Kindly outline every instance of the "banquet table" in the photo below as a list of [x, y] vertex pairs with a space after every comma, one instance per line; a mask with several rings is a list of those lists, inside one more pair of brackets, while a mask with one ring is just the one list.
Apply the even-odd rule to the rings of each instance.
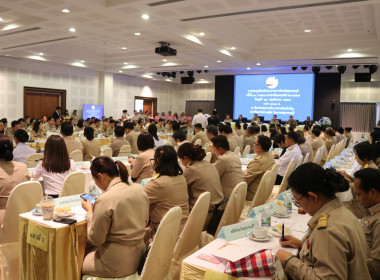
[[[268, 242], [257, 242], [245, 237], [233, 240], [227, 241], [224, 232], [228, 227], [223, 227], [217, 238], [182, 261], [180, 280], [197, 280], [204, 279], [206, 271], [210, 270], [223, 273], [226, 267], [228, 261], [221, 257], [221, 250], [224, 249], [225, 245], [233, 245], [229, 251], [225, 251], [224, 254], [229, 254], [226, 257], [232, 258], [241, 254], [242, 258], [248, 255], [263, 249], [271, 249], [274, 256], [278, 249], [286, 250], [297, 256], [298, 249], [289, 248], [282, 248], [279, 244], [279, 237], [273, 236]], [[308, 229], [307, 222], [311, 217], [307, 214], [304, 215], [298, 214], [298, 210], [294, 205], [290, 218], [279, 218], [272, 216], [272, 226], [283, 223], [292, 230], [291, 235], [299, 239], [303, 239], [306, 235]], [[242, 228], [245, 222], [250, 221], [259, 224], [261, 212], [263, 211], [264, 206], [269, 206], [273, 212], [275, 202], [271, 202], [261, 206], [252, 209], [247, 220], [241, 223], [235, 224], [236, 228]], [[272, 275], [268, 277], [243, 277], [237, 279], [272, 279]], [[204, 259], [215, 258], [221, 262], [217, 264]], [[225, 274], [225, 278], [221, 277], [220, 279], [230, 279]]]

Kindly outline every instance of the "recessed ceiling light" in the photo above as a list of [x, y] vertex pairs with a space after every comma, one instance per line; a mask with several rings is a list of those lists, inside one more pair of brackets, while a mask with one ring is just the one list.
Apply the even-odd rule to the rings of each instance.
[[165, 81], [172, 82], [172, 80], [170, 79], [165, 79]]
[[208, 68], [208, 65], [205, 65], [204, 68]]
[[223, 61], [219, 60], [218, 59], [217, 63], [221, 63]]
[[200, 32], [199, 35], [200, 36], [204, 36], [206, 34], [204, 32]]
[[83, 63], [77, 62], [73, 62], [75, 63], [71, 63], [71, 65], [79, 67], [86, 67]]
[[138, 32], [135, 32], [134, 35], [136, 36], [140, 36], [142, 34]]
[[71, 32], [76, 32], [76, 29], [73, 27], [72, 27], [68, 30]]
[[122, 50], [126, 50], [128, 48], [126, 47], [121, 47]]
[[249, 70], [252, 68], [248, 67], [245, 69]]
[[129, 63], [125, 62], [122, 64], [126, 65]]
[[202, 82], [204, 79], [201, 79]]
[[11, 55], [8, 54], [4, 56], [8, 57]]
[[161, 60], [164, 62], [165, 62], [168, 60], [166, 59]]
[[349, 52], [351, 52], [354, 51], [350, 48], [346, 50]]
[[0, 22], [4, 21], [3, 20], [0, 16]]
[[236, 50], [236, 47], [232, 47], [229, 49], [233, 50]]
[[79, 62], [83, 63], [86, 61], [82, 60]]
[[44, 55], [44, 53], [40, 52], [39, 54], [40, 56]]
[[306, 33], [310, 33], [312, 31], [309, 29], [305, 29], [304, 32]]
[[260, 66], [261, 66], [261, 63], [258, 63], [255, 65]]
[[147, 14], [143, 14], [141, 17], [142, 19], [147, 20], [149, 19], [149, 15]]
[[123, 71], [121, 70], [117, 71], [120, 73], [123, 73]]
[[70, 12], [69, 9], [62, 9], [62, 12], [65, 13], [69, 13]]

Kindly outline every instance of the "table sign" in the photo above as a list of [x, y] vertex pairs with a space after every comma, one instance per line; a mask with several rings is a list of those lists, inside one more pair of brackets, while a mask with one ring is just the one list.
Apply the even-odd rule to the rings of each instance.
[[242, 279], [223, 273], [219, 272], [209, 269], [207, 269], [204, 278], [204, 280], [235, 280]]
[[253, 226], [258, 226], [259, 224], [257, 219], [249, 219], [249, 220], [239, 223], [227, 226], [225, 226], [219, 231], [223, 231], [226, 241], [230, 241], [242, 238], [247, 236], [248, 233], [252, 231]]
[[264, 212], [265, 207], [266, 207], [267, 205], [272, 213], [275, 208], [275, 205], [276, 201], [272, 201], [272, 202], [267, 203], [263, 205], [256, 207], [252, 209], [248, 216], [248, 218], [252, 218], [258, 216], [260, 216], [262, 212]]
[[40, 249], [46, 252], [48, 252], [48, 237], [49, 235], [48, 230], [37, 225], [32, 223], [29, 223], [27, 233], [27, 243]]
[[81, 206], [81, 204], [82, 198], [79, 196], [81, 195], [71, 195], [73, 196], [69, 196], [58, 198], [54, 200], [55, 204], [55, 207], [59, 207], [68, 206], [72, 207]]

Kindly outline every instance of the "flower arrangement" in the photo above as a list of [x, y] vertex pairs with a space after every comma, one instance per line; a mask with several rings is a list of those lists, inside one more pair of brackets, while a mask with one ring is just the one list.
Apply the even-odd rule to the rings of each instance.
[[317, 123], [322, 126], [326, 126], [325, 127], [331, 126], [331, 121], [329, 117], [322, 117]]

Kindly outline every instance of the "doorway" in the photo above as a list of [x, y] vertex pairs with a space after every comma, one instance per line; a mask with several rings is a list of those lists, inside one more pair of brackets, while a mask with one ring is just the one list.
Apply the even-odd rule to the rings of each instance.
[[62, 106], [62, 113], [66, 108], [66, 90], [55, 89], [41, 88], [28, 87], [24, 87], [24, 116], [28, 116], [36, 118], [40, 118], [45, 115], [48, 117], [53, 115], [55, 111], [57, 106]]
[[135, 96], [135, 107], [134, 109], [138, 111], [141, 109], [145, 114], [145, 111], [147, 111], [154, 116], [157, 111], [157, 98]]

